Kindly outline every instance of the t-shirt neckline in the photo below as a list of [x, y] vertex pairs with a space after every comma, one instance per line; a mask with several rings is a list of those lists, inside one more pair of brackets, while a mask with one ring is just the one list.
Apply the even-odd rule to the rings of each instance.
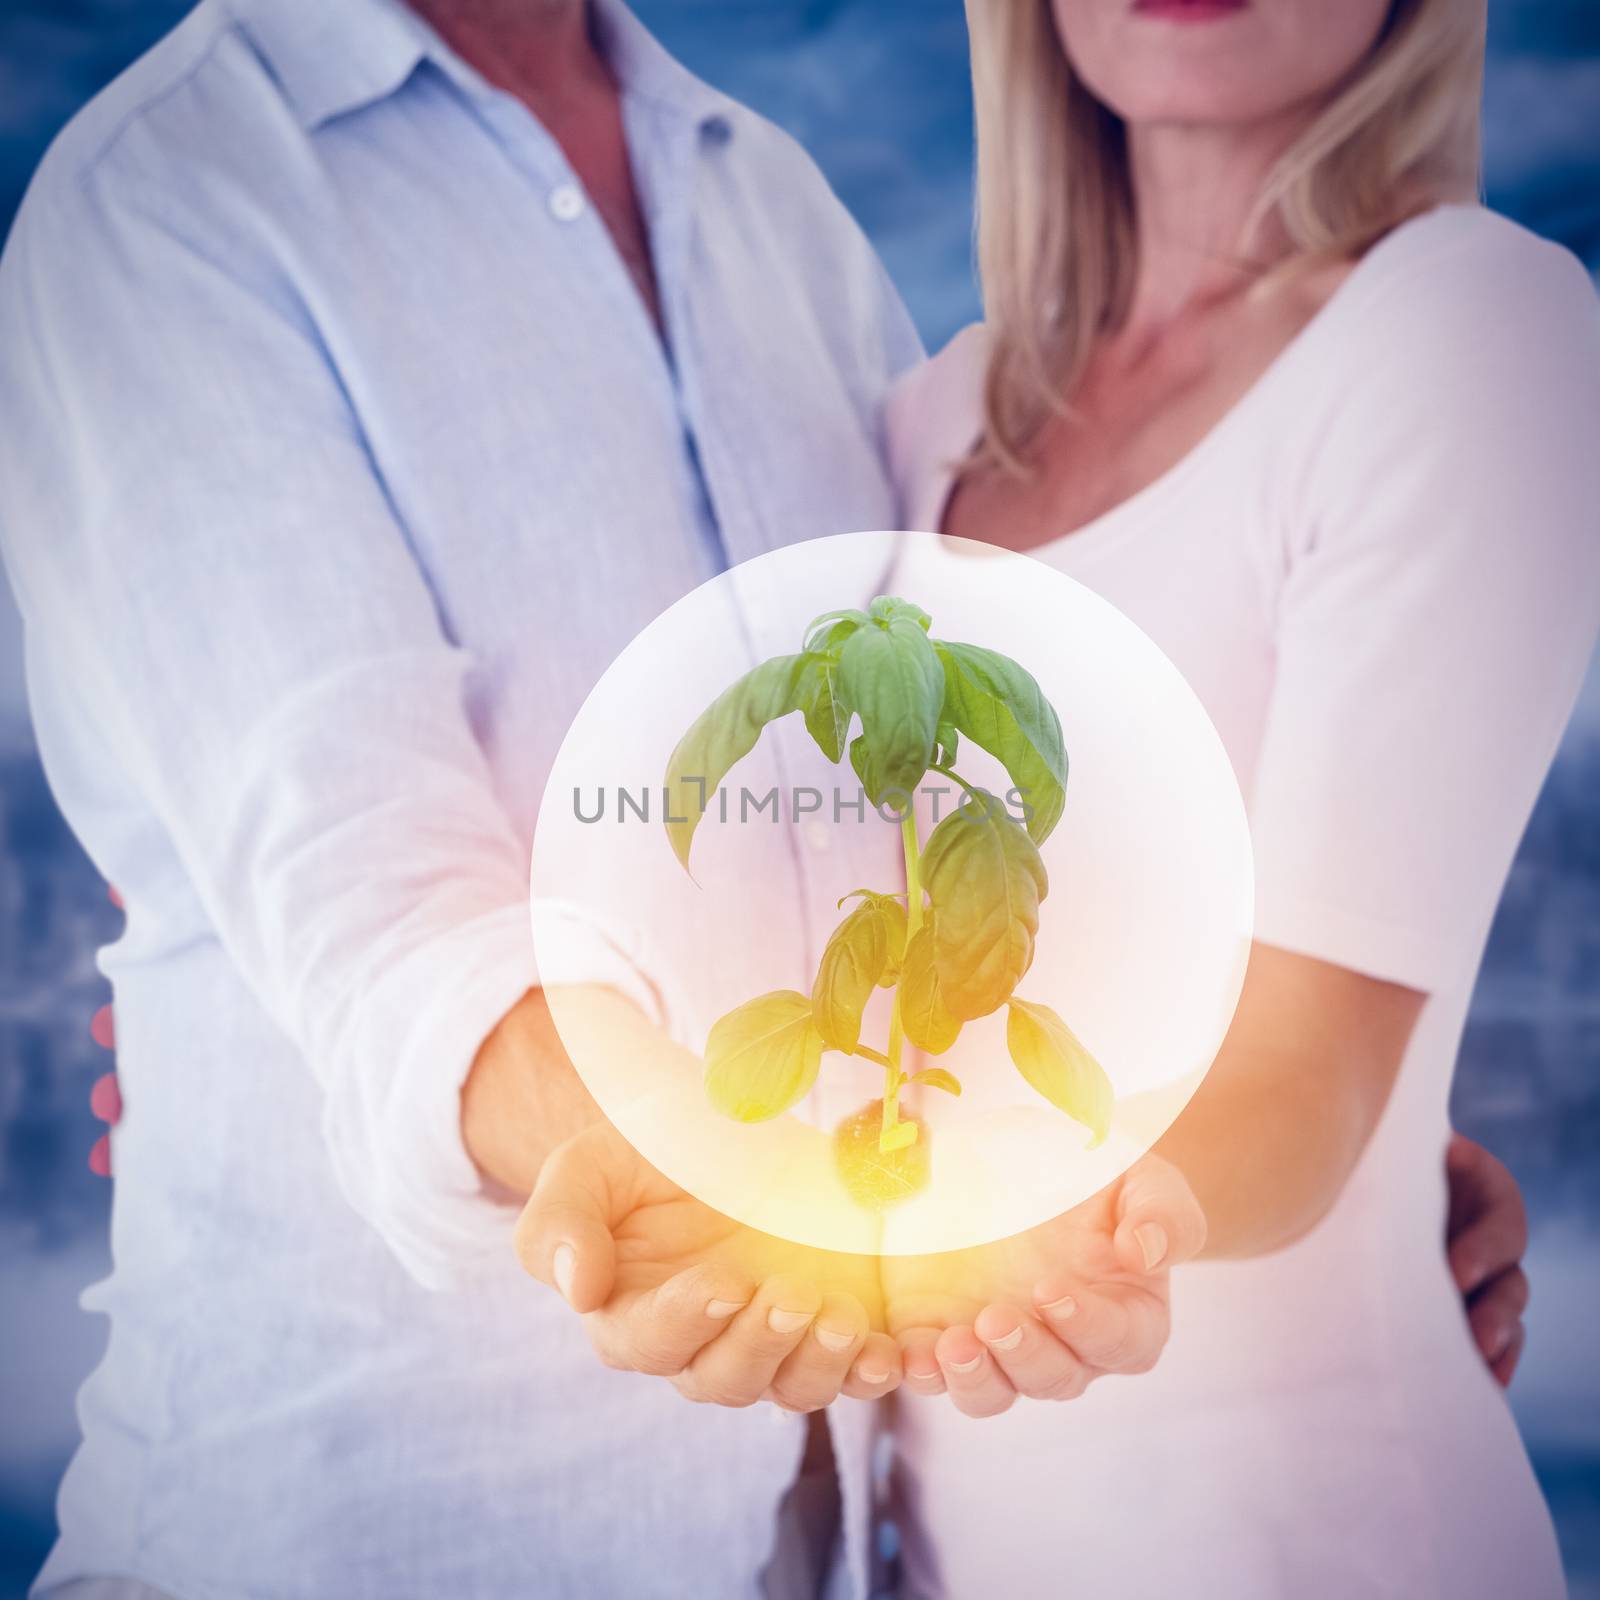
[[[1251, 384], [1187, 452], [1158, 475], [1119, 502], [1077, 528], [1012, 553], [1043, 560], [1069, 546], [1076, 556], [1138, 525], [1151, 506], [1166, 499], [1222, 446], [1264, 399], [1305, 356], [1346, 313], [1351, 303], [1363, 297], [1380, 261], [1387, 260], [1402, 237], [1411, 238], [1418, 227], [1444, 213], [1476, 209], [1463, 203], [1441, 203], [1404, 220], [1369, 248], [1324, 303], [1286, 343]], [[943, 534], [943, 524], [957, 479], [953, 464], [941, 468], [930, 523], [948, 553], [958, 555], [946, 539], [965, 546], [976, 542]], [[975, 415], [965, 435], [963, 455], [975, 444], [982, 421]]]

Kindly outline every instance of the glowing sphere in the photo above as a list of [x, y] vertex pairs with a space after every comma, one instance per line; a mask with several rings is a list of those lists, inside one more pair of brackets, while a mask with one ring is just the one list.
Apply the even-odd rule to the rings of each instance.
[[[561, 746], [540, 811], [533, 860], [533, 939], [556, 1025], [580, 1075], [606, 1114], [651, 1164], [698, 1198], [756, 1229], [822, 1248], [894, 1254], [956, 1249], [1007, 1236], [1059, 1214], [1102, 1188], [1151, 1146], [1185, 1104], [1221, 1045], [1241, 989], [1251, 936], [1253, 881], [1246, 813], [1222, 742], [1184, 678], [1141, 629], [1090, 590], [1034, 559], [928, 534], [865, 532], [787, 546], [716, 577], [657, 617], [619, 656], [590, 695]], [[1030, 1086], [1007, 1053], [1007, 1007], [964, 1023], [956, 1043], [935, 1058], [904, 1047], [903, 1071], [938, 1066], [960, 1082], [961, 1094], [908, 1084], [900, 1104], [917, 1126], [917, 1158], [888, 1163], [891, 1204], [840, 1153], [874, 1146], [862, 1119], [885, 1092], [885, 1067], [875, 1057], [826, 1049], [811, 1088], [789, 1109], [760, 1121], [735, 1121], [708, 1098], [700, 1059], [716, 1020], [757, 996], [783, 991], [810, 996], [825, 943], [856, 890], [905, 891], [902, 826], [866, 801], [848, 755], [833, 764], [795, 712], [773, 722], [708, 797], [685, 871], [668, 840], [672, 804], [662, 782], [678, 740], [717, 696], [761, 660], [800, 651], [808, 623], [821, 613], [864, 607], [878, 594], [901, 596], [931, 616], [931, 636], [998, 650], [1030, 672], [1060, 717], [1068, 763], [1064, 811], [1039, 848], [1048, 879], [1030, 965], [1015, 994], [1059, 1014], [1108, 1075], [1116, 1104], [1104, 1142]], [[628, 991], [667, 1019], [660, 1050], [619, 1049], [582, 1009], [585, 980]], [[1014, 785], [1003, 767], [969, 738], [960, 740], [955, 766], [964, 781], [1004, 797]], [[915, 804], [921, 844], [963, 791], [930, 771]], [[882, 1056], [891, 1046], [893, 989], [877, 988], [862, 1013], [861, 1044]]]

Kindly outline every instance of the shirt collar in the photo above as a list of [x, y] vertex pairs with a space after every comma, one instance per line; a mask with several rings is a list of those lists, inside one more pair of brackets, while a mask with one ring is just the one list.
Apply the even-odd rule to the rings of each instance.
[[[234, 0], [234, 10], [268, 61], [303, 125], [309, 128], [387, 97], [405, 84], [422, 61], [431, 61], [469, 93], [492, 93], [479, 74], [459, 58], [403, 0]], [[736, 104], [693, 75], [667, 52], [621, 0], [590, 0], [604, 52], [625, 96], [646, 101], [726, 137]]]
[[407, 81], [426, 53], [429, 31], [406, 6], [387, 0], [233, 0], [233, 10], [268, 63], [301, 123], [309, 129], [339, 115], [387, 97]]
[[603, 53], [624, 94], [653, 104], [702, 126], [718, 126], [725, 132], [737, 103], [705, 83], [676, 60], [655, 38], [622, 0], [590, 0]]

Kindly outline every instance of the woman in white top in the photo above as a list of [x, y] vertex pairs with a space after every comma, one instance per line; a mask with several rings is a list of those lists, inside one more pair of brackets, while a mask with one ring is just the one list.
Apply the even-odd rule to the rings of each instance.
[[958, 1326], [902, 1331], [907, 1389], [949, 1393], [956, 1405], [904, 1398], [897, 1425], [910, 1596], [1541, 1596], [1563, 1592], [1551, 1525], [1507, 1409], [1472, 1347], [1440, 1251], [1448, 1087], [1491, 912], [1588, 661], [1600, 609], [1600, 315], [1578, 262], [1475, 205], [1482, 0], [969, 0], [978, 108], [980, 253], [987, 318], [904, 384], [890, 420], [907, 524], [1028, 551], [1114, 601], [1161, 645], [1197, 690], [1226, 743], [1250, 806], [1259, 888], [1255, 952], [1234, 1028], [1202, 1091], [1157, 1148], [1184, 1171], [1208, 1215], [1208, 1259], [1174, 1273], [1171, 1343], [1156, 1370], [1131, 1382], [1098, 1384], [1069, 1408], [1009, 1404], [1018, 1395], [1074, 1391], [1070, 1324], [1019, 1292]]

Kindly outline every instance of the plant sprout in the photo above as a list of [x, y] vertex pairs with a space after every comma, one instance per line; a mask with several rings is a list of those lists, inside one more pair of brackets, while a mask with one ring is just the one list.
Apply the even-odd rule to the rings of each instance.
[[[755, 746], [766, 724], [796, 712], [829, 761], [848, 759], [872, 805], [901, 827], [904, 889], [855, 889], [838, 902], [850, 908], [826, 943], [810, 995], [783, 989], [748, 1000], [715, 1023], [707, 1041], [705, 1087], [714, 1109], [742, 1123], [769, 1120], [794, 1106], [812, 1087], [826, 1050], [871, 1061], [883, 1069], [883, 1094], [834, 1133], [835, 1161], [852, 1196], [878, 1209], [910, 1195], [928, 1181], [928, 1153], [917, 1118], [903, 1114], [899, 1096], [912, 1083], [959, 1096], [961, 1082], [943, 1066], [903, 1067], [906, 1043], [933, 1057], [948, 1051], [966, 1023], [1008, 1006], [1007, 1041], [1012, 1061], [1033, 1090], [1092, 1131], [1092, 1149], [1108, 1133], [1114, 1095], [1104, 1071], [1053, 1009], [1014, 994], [1031, 964], [1048, 877], [1038, 848], [1062, 817], [1068, 764], [1059, 719], [1032, 676], [1012, 659], [984, 647], [932, 638], [930, 616], [908, 601], [881, 595], [867, 609], [828, 612], [809, 624], [800, 653], [768, 659], [735, 682], [697, 720], [672, 752], [666, 775], [666, 827], [673, 849], [687, 871], [695, 830], [726, 773]], [[1020, 822], [998, 797], [961, 777], [956, 765], [962, 737], [986, 751], [1004, 766], [1024, 815]], [[939, 773], [962, 792], [958, 807], [920, 839], [911, 799], [929, 772]], [[877, 987], [894, 990], [887, 1036], [881, 1049], [862, 1041], [863, 1013]]]

